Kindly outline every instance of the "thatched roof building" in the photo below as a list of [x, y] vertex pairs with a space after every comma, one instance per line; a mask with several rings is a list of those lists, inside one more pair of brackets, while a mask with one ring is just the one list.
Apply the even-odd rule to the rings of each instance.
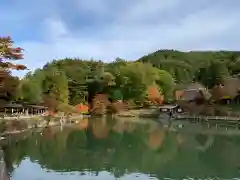
[[205, 89], [205, 87], [199, 83], [195, 82], [197, 83], [190, 83], [186, 84], [182, 83], [176, 85], [175, 90], [194, 90], [198, 89], [201, 90]]
[[202, 84], [198, 83], [191, 83], [189, 84], [178, 84], [175, 89], [175, 96], [176, 100], [191, 101], [195, 101], [197, 99], [202, 99], [206, 100], [210, 99], [211, 95], [208, 91]]
[[240, 78], [236, 77], [230, 77], [232, 78], [227, 78], [222, 81], [222, 84], [218, 85], [217, 85], [213, 88], [211, 92], [212, 94], [212, 99], [216, 101], [218, 101], [224, 99], [233, 99], [237, 96], [239, 95], [240, 89]]

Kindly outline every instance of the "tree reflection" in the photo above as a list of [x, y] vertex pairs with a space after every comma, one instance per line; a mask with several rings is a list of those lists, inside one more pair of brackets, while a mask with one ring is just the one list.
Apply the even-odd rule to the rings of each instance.
[[155, 150], [161, 147], [165, 137], [165, 133], [164, 129], [160, 128], [156, 128], [156, 129], [149, 133], [148, 142], [148, 147], [151, 149]]
[[107, 137], [109, 132], [109, 128], [107, 122], [106, 124], [106, 119], [97, 119], [93, 121], [92, 122], [92, 131], [95, 137], [99, 139], [103, 139]]
[[[240, 149], [239, 145], [240, 141], [234, 137], [229, 138], [223, 137], [214, 137], [214, 142], [204, 151], [196, 150], [196, 144], [204, 146], [208, 140], [202, 135], [193, 136], [179, 133], [175, 133], [167, 131], [157, 125], [149, 130], [149, 125], [140, 125], [136, 124], [130, 127], [129, 123], [111, 122], [111, 126], [108, 125], [108, 121], [105, 119], [87, 120], [88, 128], [83, 128], [79, 124], [74, 127], [70, 127], [66, 128], [62, 131], [54, 129], [44, 129], [43, 133], [34, 133], [26, 138], [17, 142], [11, 141], [4, 149], [6, 156], [5, 160], [9, 171], [13, 171], [14, 165], [18, 165], [25, 157], [29, 157], [31, 161], [36, 161], [43, 167], [57, 171], [66, 172], [74, 171], [85, 172], [87, 170], [96, 174], [101, 171], [108, 171], [115, 175], [115, 177], [120, 177], [127, 173], [136, 172], [140, 172], [148, 174], [154, 174], [159, 177], [163, 177], [166, 175], [175, 175], [179, 177], [185, 174], [191, 175], [196, 177], [208, 175], [215, 175], [217, 171], [223, 176], [228, 177], [232, 173], [236, 173], [236, 167], [240, 164], [240, 159], [236, 158]], [[50, 138], [45, 138], [44, 133], [50, 133]], [[189, 143], [188, 149], [184, 144]], [[195, 139], [196, 143], [191, 140]]]

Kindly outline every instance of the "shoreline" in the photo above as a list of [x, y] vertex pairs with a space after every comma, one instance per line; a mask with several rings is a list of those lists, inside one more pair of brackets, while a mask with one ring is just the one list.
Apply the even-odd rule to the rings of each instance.
[[[133, 110], [123, 111], [113, 115], [114, 119], [122, 121], [135, 122], [141, 122], [143, 123], [151, 119], [154, 121], [160, 122], [159, 120], [163, 118], [161, 115], [162, 113], [157, 109], [159, 108], [142, 108], [144, 109]], [[31, 116], [26, 118], [18, 119], [20, 121], [26, 121], [28, 127], [21, 130], [17, 130], [7, 131], [0, 133], [0, 137], [6, 136], [10, 134], [16, 134], [30, 130], [35, 129], [43, 128], [46, 127], [61, 126], [61, 124], [60, 120], [61, 116], [55, 116], [51, 117], [51, 121], [47, 126], [45, 119], [45, 118], [49, 116]], [[197, 116], [189, 116], [185, 114], [178, 114], [174, 119], [176, 122], [180, 120], [187, 121], [195, 120], [200, 121], [205, 121], [209, 122], [214, 121], [219, 121], [227, 123], [227, 122], [231, 122], [232, 117], [226, 118], [226, 116], [214, 116], [214, 118], [210, 116], [201, 116], [201, 118]], [[66, 125], [70, 125], [75, 123], [79, 120], [81, 120], [85, 118], [90, 118], [93, 116], [89, 115], [79, 114], [80, 115], [76, 115], [70, 116], [67, 120], [65, 116], [65, 121], [64, 126]], [[9, 122], [13, 120], [17, 120], [15, 116], [11, 118], [4, 119], [0, 119], [0, 121], [4, 121]], [[234, 117], [234, 121], [238, 121], [238, 125], [240, 122], [240, 117]]]
[[[45, 118], [49, 117], [50, 116], [36, 115], [31, 115], [27, 116], [7, 116], [2, 118], [1, 116], [0, 121], [3, 120], [28, 120], [32, 119]], [[90, 115], [81, 114], [79, 115], [69, 116], [72, 118], [77, 118], [82, 116], [86, 117], [90, 117]], [[51, 118], [60, 118], [63, 116], [51, 116]]]
[[[5, 135], [6, 136], [14, 134], [17, 134], [29, 131], [31, 130], [40, 129], [47, 127], [61, 126], [60, 117], [61, 119], [60, 115], [59, 117], [53, 117], [54, 119], [50, 121], [50, 123], [48, 125], [43, 122], [45, 122], [44, 118], [42, 121], [40, 120], [35, 119], [31, 118], [23, 119], [19, 119], [19, 121], [27, 121], [33, 123], [33, 124], [29, 125], [28, 127], [21, 130], [17, 130], [7, 131], [0, 133], [0, 141], [2, 141], [1, 137], [2, 139]], [[75, 124], [77, 119], [81, 120], [85, 118], [89, 118], [91, 116], [87, 115], [76, 115], [78, 116], [73, 116], [66, 120], [64, 124], [64, 126], [69, 125]], [[34, 122], [35, 121], [39, 121], [41, 122], [37, 122], [37, 127], [33, 126]], [[0, 119], [4, 121], [5, 120], [11, 122], [9, 121], [13, 121], [14, 120], [7, 119]], [[42, 115], [41, 117], [43, 117]], [[17, 119], [13, 119], [15, 120]], [[57, 120], [58, 119], [60, 120]], [[75, 122], [72, 122], [73, 121]]]

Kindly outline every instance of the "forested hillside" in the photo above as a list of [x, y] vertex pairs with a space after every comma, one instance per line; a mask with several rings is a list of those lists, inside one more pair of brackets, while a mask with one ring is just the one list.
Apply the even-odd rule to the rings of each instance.
[[147, 62], [151, 63], [155, 67], [164, 70], [168, 71], [173, 77], [177, 83], [183, 82], [183, 83], [195, 81], [198, 81], [210, 88], [217, 83], [221, 82], [223, 78], [234, 75], [240, 73], [240, 52], [228, 51], [199, 51], [183, 52], [172, 50], [160, 50], [155, 52], [148, 55], [142, 57], [137, 61], [143, 62]]
[[101, 61], [86, 60], [66, 58], [67, 59], [54, 60], [43, 67], [43, 68], [27, 74], [20, 84], [21, 90], [16, 98], [32, 103], [38, 103], [42, 101], [47, 101], [53, 104], [70, 104], [75, 105], [81, 103], [87, 103], [88, 99], [93, 97], [96, 92], [106, 94], [110, 100], [122, 100], [138, 102], [143, 102], [150, 99], [160, 100], [164, 99], [168, 101], [173, 99], [173, 91], [176, 84], [180, 83], [199, 82], [210, 88], [219, 83], [225, 78], [240, 73], [240, 52], [220, 51], [210, 52], [183, 52], [172, 50], [160, 50], [151, 54], [142, 57], [134, 62], [129, 62], [125, 60], [118, 58], [113, 62], [109, 63], [104, 63]]

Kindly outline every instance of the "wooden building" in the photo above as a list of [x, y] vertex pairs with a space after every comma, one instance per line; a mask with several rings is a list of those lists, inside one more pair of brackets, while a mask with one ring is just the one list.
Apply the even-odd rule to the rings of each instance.
[[224, 79], [221, 84], [217, 85], [211, 90], [212, 96], [211, 100], [218, 102], [224, 102], [222, 103], [227, 104], [231, 102], [232, 100], [237, 99], [239, 98], [240, 94], [240, 78], [238, 77], [229, 77]]
[[181, 110], [180, 106], [176, 105], [161, 105], [163, 106], [159, 106], [159, 109], [161, 113], [167, 113], [171, 111], [174, 113], [178, 113], [182, 112], [182, 108]]
[[175, 89], [174, 94], [175, 92], [175, 100], [180, 101], [186, 101], [188, 102], [200, 100], [208, 100], [210, 99], [212, 95], [209, 92], [204, 86], [199, 83], [192, 83], [188, 84], [178, 84]]
[[39, 115], [45, 113], [48, 108], [43, 106], [33, 105], [19, 104], [10, 103], [6, 104], [0, 104], [0, 110], [1, 114], [6, 115], [14, 116], [17, 115], [27, 115], [25, 116], [32, 115]]

